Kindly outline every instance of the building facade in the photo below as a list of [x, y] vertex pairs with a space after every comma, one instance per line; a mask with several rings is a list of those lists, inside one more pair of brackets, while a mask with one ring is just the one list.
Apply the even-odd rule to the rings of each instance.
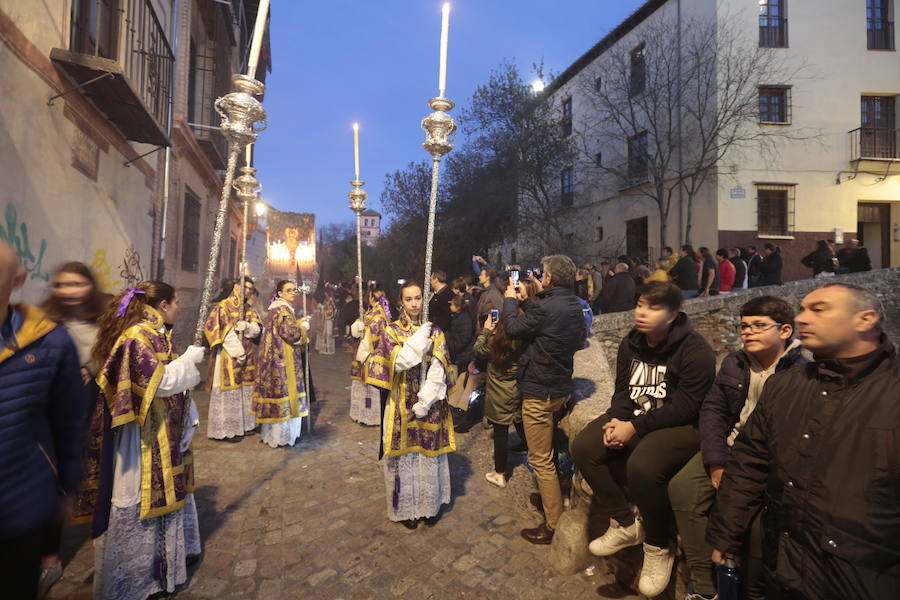
[[[558, 105], [561, 122], [582, 152], [557, 178], [561, 220], [575, 244], [576, 258], [587, 260], [627, 254], [654, 260], [663, 245], [677, 247], [689, 236], [694, 246], [722, 247], [777, 244], [785, 257], [785, 280], [811, 276], [799, 260], [813, 249], [817, 239], [844, 241], [857, 237], [868, 249], [874, 268], [900, 265], [900, 138], [896, 121], [896, 100], [900, 90], [900, 58], [896, 55], [893, 22], [894, 0], [762, 0], [750, 3], [739, 0], [651, 0], [574, 63], [549, 86], [546, 101]], [[729, 72], [719, 64], [738, 40], [749, 40], [772, 65], [771, 80], [754, 81], [754, 115], [745, 124], [767, 139], [765, 145], [738, 144], [716, 160], [704, 181], [688, 199], [680, 186], [673, 186], [665, 212], [643, 192], [654, 183], [641, 156], [659, 157], [667, 134], [675, 130], [671, 123], [636, 125], [630, 136], [603, 135], [604, 123], [598, 123], [597, 96], [590, 91], [608, 85], [603, 77], [622, 66], [629, 96], [655, 94], [665, 99], [666, 90], [643, 88], [656, 61], [679, 65], [669, 57], [653, 56], [651, 36], [672, 35], [686, 54], [699, 35], [692, 28], [706, 20], [714, 25], [717, 62], [710, 97], [724, 107]], [[682, 96], [672, 96], [673, 114], [688, 115], [698, 110], [697, 99], [682, 91]], [[671, 150], [669, 172], [675, 171], [678, 159], [692, 151], [687, 140], [682, 149]], [[622, 181], [634, 170], [641, 172], [633, 181]], [[664, 212], [666, 232], [661, 237]]]
[[381, 233], [381, 221], [382, 215], [373, 209], [368, 209], [360, 214], [360, 234], [363, 243], [370, 246], [374, 246], [380, 237]]
[[[111, 294], [145, 279], [158, 278], [173, 284], [178, 290], [184, 310], [177, 331], [183, 343], [192, 328], [207, 263], [215, 216], [221, 193], [226, 142], [216, 128], [219, 122], [212, 105], [217, 97], [230, 91], [230, 74], [242, 71], [257, 4], [254, 0], [49, 0], [40, 3], [0, 0], [0, 77], [4, 89], [0, 125], [0, 156], [12, 180], [0, 193], [3, 215], [0, 238], [11, 242], [28, 272], [28, 280], [15, 299], [37, 303], [45, 297], [53, 268], [66, 261], [79, 260], [92, 267], [103, 290]], [[217, 275], [237, 274], [241, 219], [236, 202], [232, 202]], [[267, 45], [257, 75], [263, 78], [270, 62]]]

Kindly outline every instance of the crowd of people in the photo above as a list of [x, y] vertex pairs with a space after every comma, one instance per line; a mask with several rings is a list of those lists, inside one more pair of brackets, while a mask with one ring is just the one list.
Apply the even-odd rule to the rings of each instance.
[[[593, 509], [610, 518], [605, 533], [585, 542], [593, 555], [608, 556], [637, 545], [643, 553], [639, 592], [653, 598], [668, 588], [679, 539], [689, 569], [688, 600], [717, 598], [717, 566], [742, 565], [746, 598], [891, 598], [900, 590], [900, 517], [896, 435], [900, 428], [900, 362], [884, 331], [884, 309], [871, 291], [845, 283], [824, 283], [795, 307], [775, 296], [753, 297], [741, 307], [737, 328], [743, 347], [718, 363], [711, 346], [680, 309], [685, 298], [723, 288], [776, 262], [777, 248], [764, 248], [762, 255], [684, 247], [659, 258], [654, 271], [634, 260], [579, 269], [566, 255], [544, 256], [539, 268], [496, 270], [479, 256], [472, 259], [478, 282], [434, 271], [429, 299], [418, 282], [402, 280], [393, 304], [381, 284], [368, 282], [362, 316], [351, 286], [333, 286], [298, 311], [298, 283], [278, 281], [265, 311], [258, 310], [258, 292], [250, 279], [225, 281], [203, 329], [209, 355], [207, 436], [231, 441], [256, 432], [269, 447], [290, 446], [299, 440], [313, 390], [307, 350], [312, 331], [325, 354], [334, 351], [334, 337], [359, 339], [352, 357], [350, 417], [365, 425], [379, 426], [387, 518], [409, 529], [435, 525], [452, 496], [448, 455], [456, 450], [455, 418], [466, 416], [466, 404], [450, 406], [457, 389], [479, 374], [485, 386], [484, 416], [493, 433], [493, 463], [484, 484], [506, 488], [510, 452], [525, 451], [539, 491], [528, 498], [544, 517], [520, 535], [533, 544], [551, 544], [564, 509], [557, 444], [559, 421], [571, 408], [575, 354], [589, 343], [592, 303], [631, 300], [635, 325], [619, 344], [611, 407], [569, 442], [574, 463], [592, 491]], [[26, 277], [12, 249], [0, 242], [0, 384], [5, 390], [0, 399], [0, 570], [11, 598], [40, 598], [60, 575], [59, 539], [68, 519], [92, 521], [96, 598], [146, 598], [185, 582], [188, 563], [202, 551], [194, 491], [192, 440], [201, 420], [189, 391], [198, 385], [205, 348], [195, 344], [177, 353], [170, 332], [179, 310], [178, 292], [164, 282], [146, 281], [111, 298], [101, 293], [89, 268], [77, 262], [64, 265], [53, 275], [51, 296], [41, 308], [9, 304], [10, 295]], [[511, 427], [520, 443], [510, 445]]]
[[[613, 262], [605, 260], [597, 264], [585, 263], [576, 276], [575, 291], [578, 296], [589, 302], [595, 314], [628, 311], [634, 308], [644, 286], [655, 281], [673, 282], [680, 288], [685, 299], [719, 295], [750, 288], [782, 284], [784, 261], [779, 247], [771, 243], [765, 243], [760, 251], [753, 245], [743, 248], [719, 248], [714, 253], [706, 247], [681, 246], [677, 253], [670, 247], [665, 247], [651, 268], [633, 256], [621, 255]], [[829, 277], [838, 274], [868, 271], [872, 268], [867, 249], [856, 239], [851, 239], [839, 250], [835, 251], [833, 242], [819, 240], [815, 250], [801, 260], [802, 265], [812, 269], [813, 278]]]

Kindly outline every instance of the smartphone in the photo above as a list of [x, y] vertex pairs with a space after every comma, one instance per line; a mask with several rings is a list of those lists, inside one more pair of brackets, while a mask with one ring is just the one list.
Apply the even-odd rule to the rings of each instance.
[[499, 317], [499, 310], [495, 309], [494, 309], [490, 311], [490, 314], [492, 322], [492, 323], [496, 323], [498, 321]]
[[509, 272], [510, 280], [514, 288], [519, 288], [519, 270], [512, 270]]
[[533, 276], [533, 270], [532, 268], [528, 268], [527, 271], [527, 275], [529, 278]]
[[397, 285], [404, 285], [406, 282], [406, 280], [404, 279], [398, 279], [397, 281]]

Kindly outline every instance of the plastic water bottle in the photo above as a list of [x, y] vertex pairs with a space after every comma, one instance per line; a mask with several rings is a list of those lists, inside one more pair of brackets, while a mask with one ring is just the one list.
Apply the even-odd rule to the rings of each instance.
[[726, 557], [724, 563], [717, 568], [718, 590], [718, 600], [743, 600], [743, 594], [741, 572], [737, 566], [733, 557]]

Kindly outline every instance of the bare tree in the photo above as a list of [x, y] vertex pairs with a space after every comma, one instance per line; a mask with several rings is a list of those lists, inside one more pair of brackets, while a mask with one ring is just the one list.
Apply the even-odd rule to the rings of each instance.
[[[560, 216], [561, 198], [559, 183], [562, 170], [571, 166], [575, 155], [575, 148], [561, 127], [559, 107], [535, 97], [532, 87], [525, 83], [517, 67], [506, 61], [492, 72], [487, 82], [477, 88], [473, 95], [469, 108], [464, 111], [460, 119], [464, 133], [470, 137], [469, 147], [485, 156], [487, 161], [506, 165], [509, 170], [512, 189], [518, 201], [517, 229], [518, 239], [532, 242], [538, 252], [566, 251], [568, 243]], [[536, 65], [537, 75], [542, 76], [542, 66]]]
[[788, 62], [784, 53], [759, 47], [757, 39], [747, 35], [743, 24], [721, 15], [717, 17], [685, 19], [680, 28], [673, 17], [659, 17], [640, 26], [641, 44], [636, 47], [614, 46], [583, 72], [578, 86], [587, 102], [592, 118], [578, 129], [579, 144], [601, 186], [614, 189], [616, 193], [649, 199], [656, 205], [660, 219], [660, 248], [667, 244], [670, 209], [679, 192], [687, 199], [685, 243], [691, 243], [692, 213], [695, 198], [720, 170], [724, 160], [734, 161], [747, 151], [774, 159], [782, 142], [815, 139], [819, 133], [803, 128], [760, 125], [759, 87], [786, 85], [803, 77], [805, 66]]

